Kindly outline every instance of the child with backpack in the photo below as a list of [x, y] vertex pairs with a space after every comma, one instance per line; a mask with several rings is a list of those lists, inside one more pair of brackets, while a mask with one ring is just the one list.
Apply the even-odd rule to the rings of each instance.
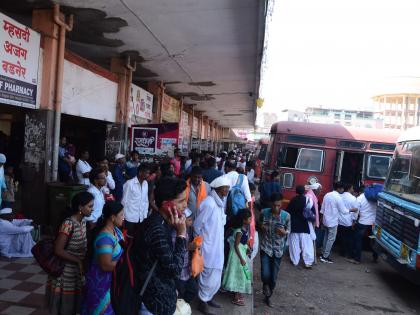
[[240, 209], [235, 218], [233, 236], [230, 240], [230, 250], [227, 265], [224, 274], [222, 284], [223, 289], [229, 291], [234, 292], [234, 297], [231, 303], [241, 306], [245, 305], [242, 294], [251, 294], [251, 272], [249, 266], [249, 261], [248, 256], [250, 253], [250, 249], [248, 245], [249, 235], [249, 227], [252, 217], [251, 211], [248, 209]]
[[271, 197], [271, 208], [262, 209], [258, 225], [261, 237], [260, 240], [261, 277], [263, 284], [263, 293], [265, 297], [265, 302], [270, 308], [271, 306], [270, 298], [272, 295], [275, 287], [282, 258], [287, 245], [287, 237], [291, 230], [291, 221], [289, 213], [282, 209], [282, 201], [283, 197], [281, 193], [273, 193]]

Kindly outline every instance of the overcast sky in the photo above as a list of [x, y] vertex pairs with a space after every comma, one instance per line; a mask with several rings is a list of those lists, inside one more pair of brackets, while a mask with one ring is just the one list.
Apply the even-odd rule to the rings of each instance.
[[272, 21], [270, 26], [267, 56], [268, 60], [262, 88], [262, 96], [265, 100], [263, 112], [278, 112], [284, 108], [303, 109], [308, 106], [321, 105], [347, 108], [372, 105], [370, 98], [375, 92], [377, 82], [387, 77], [398, 76], [420, 76], [420, 0], [276, 0]]

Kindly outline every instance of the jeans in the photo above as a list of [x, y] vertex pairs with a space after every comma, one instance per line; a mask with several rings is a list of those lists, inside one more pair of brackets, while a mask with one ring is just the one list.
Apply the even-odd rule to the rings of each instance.
[[340, 255], [344, 257], [351, 258], [353, 258], [354, 252], [353, 254], [354, 232], [352, 226], [348, 226], [350, 227], [339, 225], [338, 230], [338, 237], [340, 245]]
[[191, 279], [185, 280], [187, 281], [177, 279], [176, 282], [176, 288], [178, 292], [178, 298], [184, 299], [188, 304], [191, 304], [198, 294], [198, 285], [196, 280], [192, 277], [189, 278]]
[[[372, 233], [372, 226], [370, 225], [365, 225], [358, 223], [357, 223], [354, 235], [354, 259], [360, 262], [361, 260], [363, 245], [363, 240], [367, 230], [369, 231], [369, 235], [373, 234]], [[371, 250], [373, 253], [373, 258], [375, 261], [378, 257], [377, 253]]]
[[323, 247], [323, 251], [322, 254], [324, 258], [328, 258], [329, 257], [333, 246], [336, 239], [338, 226], [334, 226], [336, 227], [324, 227], [325, 231]]
[[322, 248], [323, 244], [324, 236], [325, 236], [325, 232], [320, 226], [319, 228], [315, 228], [316, 240], [316, 248]]
[[281, 262], [282, 257], [274, 257], [276, 256], [271, 257], [268, 255], [263, 251], [260, 252], [261, 264], [261, 278], [264, 285], [268, 285], [272, 294], [276, 285], [276, 282]]

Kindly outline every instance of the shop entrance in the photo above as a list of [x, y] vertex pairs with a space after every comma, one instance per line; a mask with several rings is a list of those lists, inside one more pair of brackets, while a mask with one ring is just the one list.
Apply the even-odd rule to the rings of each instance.
[[88, 150], [90, 154], [91, 166], [99, 158], [104, 156], [105, 154], [106, 127], [108, 123], [103, 121], [62, 114], [61, 119], [61, 126], [60, 135], [61, 137], [66, 136], [68, 143], [72, 144], [75, 148], [75, 157], [79, 159], [82, 150]]
[[7, 160], [7, 165], [13, 166], [15, 172], [16, 180], [19, 180], [21, 173], [19, 168], [23, 159], [24, 147], [25, 121], [25, 112], [32, 109], [28, 109], [4, 104], [0, 104], [0, 153], [6, 154]]
[[358, 187], [362, 184], [363, 160], [363, 153], [358, 153], [341, 151], [337, 153], [336, 169], [336, 173], [335, 180], [345, 183], [353, 184], [353, 186]]

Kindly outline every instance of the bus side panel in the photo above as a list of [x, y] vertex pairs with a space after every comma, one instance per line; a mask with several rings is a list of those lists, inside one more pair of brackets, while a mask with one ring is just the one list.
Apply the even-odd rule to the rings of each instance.
[[282, 192], [283, 192], [285, 203], [288, 203], [296, 194], [296, 186], [301, 185], [307, 185], [308, 179], [312, 176], [316, 177], [318, 181], [323, 187], [323, 188], [320, 200], [322, 200], [323, 196], [326, 193], [332, 190], [333, 180], [334, 182], [334, 176], [336, 157], [336, 151], [333, 149], [324, 149], [324, 156], [323, 167], [321, 172], [315, 172], [305, 171], [288, 168], [279, 168], [280, 174], [289, 173], [293, 174], [294, 179], [292, 188], [283, 188]]

